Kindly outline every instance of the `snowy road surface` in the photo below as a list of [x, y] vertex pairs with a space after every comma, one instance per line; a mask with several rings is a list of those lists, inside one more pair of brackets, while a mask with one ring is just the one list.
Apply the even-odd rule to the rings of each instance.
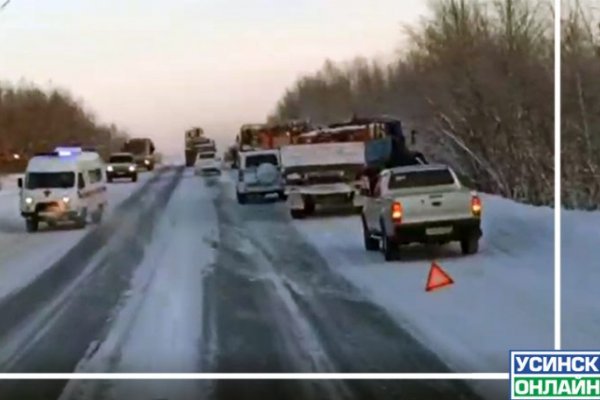
[[[13, 280], [3, 288], [0, 306], [0, 369], [14, 372], [503, 372], [510, 348], [552, 347], [552, 211], [533, 208], [491, 197], [486, 200], [484, 236], [480, 255], [462, 258], [455, 248], [409, 248], [403, 261], [384, 263], [381, 255], [363, 250], [358, 216], [327, 216], [292, 222], [283, 203], [269, 201], [243, 206], [236, 204], [231, 176], [199, 177], [181, 168], [167, 168], [123, 194], [123, 199], [101, 226], [88, 228], [86, 232], [50, 232], [14, 239], [14, 243], [50, 236], [58, 243], [71, 241], [71, 248], [53, 250], [50, 242], [32, 242], [49, 255], [37, 258], [24, 250], [0, 263], [0, 279], [4, 273]], [[15, 382], [0, 383], [0, 398], [80, 400], [155, 399], [449, 399], [506, 398], [507, 382], [471, 385], [458, 381], [419, 381], [219, 382], [45, 381], [31, 385]], [[425, 279], [433, 256], [450, 272], [457, 284], [440, 292], [424, 293]], [[20, 257], [25, 263], [32, 259], [37, 267], [25, 268], [27, 278], [20, 279], [14, 268]]]

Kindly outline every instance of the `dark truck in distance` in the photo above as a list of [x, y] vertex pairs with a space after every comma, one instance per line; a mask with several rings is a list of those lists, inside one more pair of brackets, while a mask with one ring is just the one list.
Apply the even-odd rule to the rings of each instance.
[[122, 147], [121, 151], [125, 153], [131, 153], [139, 170], [141, 168], [151, 171], [155, 168], [155, 146], [151, 139], [147, 138], [134, 138], [126, 141]]

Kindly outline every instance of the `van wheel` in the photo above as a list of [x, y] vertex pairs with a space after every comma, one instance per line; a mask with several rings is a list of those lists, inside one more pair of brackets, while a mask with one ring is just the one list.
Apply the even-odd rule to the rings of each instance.
[[361, 218], [363, 229], [364, 244], [367, 251], [376, 251], [380, 249], [380, 244], [378, 239], [371, 236], [371, 234], [368, 229], [364, 215], [361, 214]]
[[103, 206], [99, 206], [98, 210], [92, 214], [91, 218], [93, 223], [95, 224], [99, 224], [102, 220], [103, 214]]
[[470, 255], [475, 254], [478, 252], [479, 248], [479, 240], [477, 236], [472, 234], [462, 239], [461, 240], [461, 248], [463, 255]]
[[87, 223], [87, 210], [88, 209], [84, 208], [81, 213], [81, 214], [77, 219], [76, 224], [77, 228], [82, 229], [86, 227]]
[[26, 230], [31, 233], [33, 232], [37, 232], [39, 228], [39, 222], [37, 219], [33, 218], [29, 219], [26, 219]]
[[133, 174], [132, 181], [133, 182], [137, 182], [138, 178], [138, 176], [136, 173], [134, 176]]
[[107, 181], [108, 183], [112, 183], [113, 182], [113, 178], [111, 177], [107, 177]]

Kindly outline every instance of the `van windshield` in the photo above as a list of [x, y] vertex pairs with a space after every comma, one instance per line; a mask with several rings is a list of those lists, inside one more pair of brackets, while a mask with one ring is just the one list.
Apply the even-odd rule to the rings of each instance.
[[51, 188], [72, 188], [75, 184], [75, 174], [72, 172], [51, 172], [47, 173], [37, 172], [32, 172], [27, 174], [26, 179], [26, 189]]

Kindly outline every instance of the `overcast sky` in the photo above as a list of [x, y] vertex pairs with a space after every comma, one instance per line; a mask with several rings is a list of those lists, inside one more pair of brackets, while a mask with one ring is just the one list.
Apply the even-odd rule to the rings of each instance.
[[232, 141], [241, 123], [263, 121], [285, 90], [300, 74], [318, 69], [327, 57], [340, 62], [357, 56], [388, 57], [401, 46], [402, 24], [416, 22], [425, 12], [426, 0], [196, 0], [125, 0], [117, 1], [95, 0], [14, 0], [0, 15], [0, 80], [14, 82], [23, 79], [45, 86], [52, 85], [66, 88], [79, 98], [105, 122], [113, 121], [133, 134], [152, 137], [164, 153], [181, 152], [183, 130], [199, 124], [222, 145]]

